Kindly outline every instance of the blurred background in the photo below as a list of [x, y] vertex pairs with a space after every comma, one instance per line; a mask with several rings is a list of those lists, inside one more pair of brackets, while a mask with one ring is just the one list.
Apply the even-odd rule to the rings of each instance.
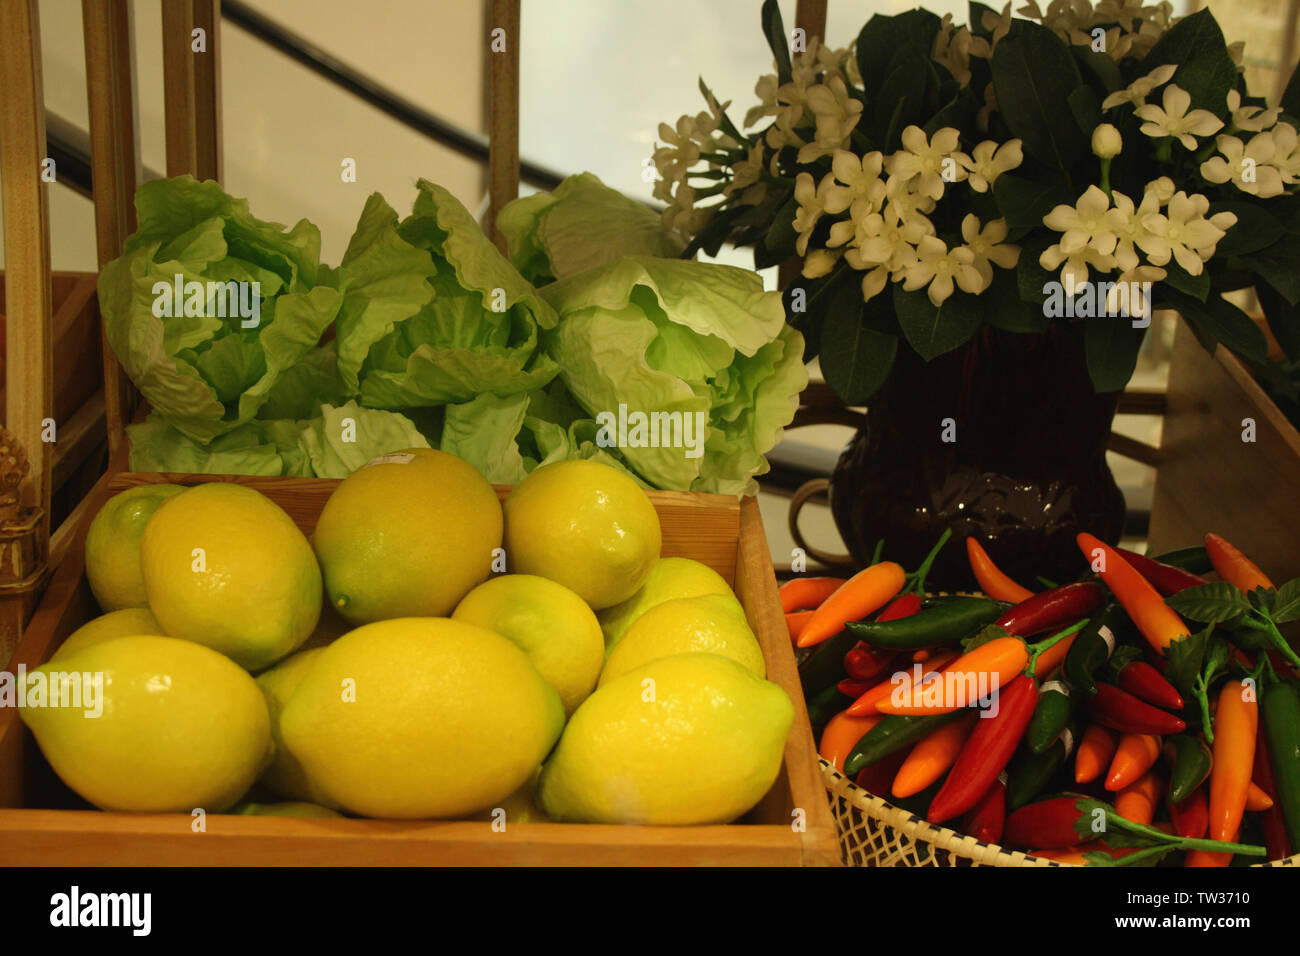
[[[485, 0], [261, 0], [225, 4], [219, 40], [226, 190], [249, 199], [255, 215], [289, 224], [305, 216], [322, 228], [324, 262], [337, 263], [368, 193], [380, 190], [400, 212], [409, 206], [419, 176], [440, 182], [479, 215], [486, 209], [485, 165], [462, 147], [485, 138], [487, 36], [491, 28]], [[644, 175], [659, 124], [704, 108], [696, 84], [701, 77], [740, 115], [754, 102], [754, 81], [772, 65], [759, 23], [759, 0], [523, 0], [521, 34], [520, 156], [533, 173], [525, 192], [587, 169], [624, 193], [651, 202], [651, 184]], [[1175, 0], [1176, 16], [1209, 6], [1230, 42], [1244, 41], [1246, 76], [1251, 91], [1275, 101], [1296, 59], [1300, 0]], [[75, 155], [88, 152], [85, 69], [80, 0], [40, 0], [48, 131]], [[789, 494], [806, 477], [827, 474], [851, 433], [846, 426], [818, 425], [792, 431], [772, 456], [774, 471], [761, 499], [777, 565], [789, 564], [792, 542], [786, 529]], [[138, 141], [145, 179], [165, 167], [160, 1], [133, 0]], [[92, 273], [96, 268], [92, 203], [73, 186], [67, 166], [50, 195], [53, 268]], [[845, 47], [872, 13], [897, 13], [919, 4], [899, 1], [830, 0], [826, 41]], [[1144, 533], [1141, 516], [1151, 496], [1151, 469], [1112, 454], [1112, 466], [1128, 500], [1135, 541]], [[358, 97], [308, 64], [313, 60], [364, 80], [403, 111], [426, 119], [421, 130]], [[1148, 336], [1132, 389], [1161, 389], [1173, 327], [1166, 322], [1160, 333]], [[800, 522], [810, 543], [831, 551], [843, 550], [825, 508], [813, 504]], [[1119, 417], [1116, 431], [1158, 446], [1159, 417]], [[965, 23], [966, 2], [928, 0], [925, 7]], [[463, 144], [460, 151], [428, 135], [430, 125]], [[357, 182], [342, 182], [341, 166], [354, 159]], [[719, 258], [749, 267], [749, 256], [724, 250]], [[784, 20], [793, 25], [795, 0], [782, 0]]]

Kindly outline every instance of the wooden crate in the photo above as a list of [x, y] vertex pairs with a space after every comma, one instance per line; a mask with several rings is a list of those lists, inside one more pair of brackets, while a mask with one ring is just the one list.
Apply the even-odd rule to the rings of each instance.
[[[787, 742], [782, 771], [770, 792], [741, 822], [727, 826], [669, 827], [507, 823], [506, 832], [493, 832], [489, 823], [292, 819], [209, 814], [205, 833], [193, 833], [189, 814], [136, 814], [62, 808], [84, 805], [54, 777], [14, 708], [0, 709], [0, 865], [760, 865], [783, 866], [839, 864], [838, 840], [823, 785], [756, 499], [676, 492], [650, 492], [663, 526], [663, 555], [693, 557], [713, 567], [734, 586], [763, 649], [769, 677], [789, 693], [797, 715]], [[11, 666], [33, 668], [46, 660], [71, 631], [98, 612], [84, 574], [84, 525], [27, 628]], [[212, 480], [232, 481], [258, 489], [282, 506], [308, 535], [337, 480], [119, 473], [101, 482], [92, 495], [89, 518], [111, 494], [132, 486], [161, 481], [189, 484]], [[510, 488], [497, 487], [502, 498]]]
[[[1213, 357], [1204, 351], [1186, 325], [1179, 324], [1171, 357], [1166, 412], [1151, 515], [1150, 542], [1156, 552], [1202, 543], [1205, 532], [1213, 531], [1233, 542], [1278, 583], [1300, 576], [1300, 497], [1300, 435], [1238, 359], [1221, 346]], [[1255, 442], [1242, 441], [1246, 418], [1255, 423]]]

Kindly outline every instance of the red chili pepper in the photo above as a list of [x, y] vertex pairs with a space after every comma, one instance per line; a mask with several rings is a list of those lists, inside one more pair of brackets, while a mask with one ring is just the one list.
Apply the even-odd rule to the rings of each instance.
[[861, 681], [870, 681], [888, 668], [898, 653], [893, 650], [877, 650], [859, 640], [858, 645], [846, 652], [844, 659], [844, 669], [849, 678]]
[[1050, 589], [1035, 595], [1007, 610], [995, 623], [1014, 636], [1027, 636], [1054, 629], [1086, 616], [1102, 604], [1106, 595], [1105, 589], [1097, 582], [1078, 582]]
[[1165, 679], [1155, 667], [1143, 661], [1134, 660], [1123, 667], [1117, 677], [1118, 686], [1125, 691], [1148, 703], [1167, 710], [1180, 711], [1184, 706], [1184, 701], [1175, 686]]
[[897, 597], [878, 614], [875, 620], [884, 621], [899, 619], [911, 616], [919, 612], [922, 606], [922, 596], [915, 593], [907, 593]]
[[1165, 598], [1188, 588], [1208, 583], [1205, 578], [1176, 567], [1168, 565], [1124, 548], [1115, 549], [1123, 558]]
[[1099, 683], [1097, 694], [1085, 703], [1089, 714], [1094, 721], [1122, 733], [1167, 735], [1180, 733], [1186, 729], [1186, 722], [1181, 718], [1152, 706], [1129, 693], [1111, 684]]
[[1001, 841], [1004, 829], [1006, 814], [1006, 783], [1000, 776], [989, 788], [967, 815], [961, 827], [961, 831], [985, 843], [996, 844]]
[[1204, 787], [1199, 787], [1180, 803], [1166, 802], [1171, 821], [1176, 835], [1200, 840], [1206, 836], [1209, 821], [1208, 800]]
[[1278, 790], [1267, 742], [1267, 733], [1257, 733], [1254, 763], [1252, 771], [1252, 779], [1273, 801], [1272, 806], [1260, 812], [1261, 829], [1270, 860], [1284, 859], [1292, 854], [1282, 806], [1278, 798]]
[[895, 776], [910, 752], [910, 747], [903, 748], [878, 760], [859, 771], [855, 779], [855, 784], [873, 794], [889, 794]]
[[836, 686], [839, 693], [845, 696], [855, 698], [859, 697], [868, 690], [875, 686], [875, 682], [868, 680], [862, 680], [846, 679], [838, 682]]
[[1089, 831], [1080, 832], [1076, 827], [1084, 815], [1078, 806], [1078, 797], [1063, 796], [1030, 803], [1012, 812], [1007, 818], [1004, 830], [1004, 840], [1009, 845], [1023, 847], [1038, 847], [1046, 849], [1063, 849], [1082, 842]]
[[1027, 727], [1037, 701], [1037, 689], [1033, 680], [1022, 674], [1000, 689], [997, 699], [997, 715], [989, 717], [982, 714], [946, 779], [930, 806], [927, 817], [931, 822], [939, 823], [965, 813], [973, 808], [1007, 765]]

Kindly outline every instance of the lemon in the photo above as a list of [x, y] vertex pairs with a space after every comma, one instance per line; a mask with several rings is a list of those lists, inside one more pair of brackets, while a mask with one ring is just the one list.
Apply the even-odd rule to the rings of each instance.
[[[89, 646], [56, 662], [47, 663], [28, 675], [28, 700], [20, 715], [33, 733], [47, 761], [63, 782], [86, 800], [105, 810], [163, 812], [224, 811], [247, 791], [269, 759], [272, 745], [266, 704], [252, 677], [226, 657], [194, 642], [159, 636], [126, 636]], [[77, 708], [34, 705], [32, 677], [58, 672], [103, 676], [99, 705], [93, 709]], [[99, 717], [86, 716], [101, 708]]]
[[403, 618], [366, 625], [347, 634], [323, 649], [287, 702], [279, 720], [283, 742], [305, 770], [343, 809], [366, 816], [397, 818], [459, 818], [494, 806], [527, 780], [558, 738], [565, 717], [559, 695], [540, 675], [522, 650], [500, 635], [472, 625], [441, 618]]
[[717, 654], [734, 659], [760, 678], [766, 676], [765, 664], [760, 646], [750, 627], [739, 601], [732, 595], [709, 594], [697, 597], [670, 600], [657, 605], [640, 616], [611, 651], [599, 679], [601, 686], [623, 674], [653, 660], [677, 654], [696, 652]]
[[552, 822], [535, 802], [536, 790], [541, 771], [540, 765], [519, 788], [494, 806], [474, 815], [471, 819], [487, 821], [501, 825], [508, 829], [510, 824], [525, 823]]
[[538, 794], [540, 807], [558, 822], [689, 825], [731, 822], [749, 810], [769, 791], [780, 769], [785, 742], [793, 721], [793, 707], [785, 692], [727, 657], [689, 653], [658, 659], [620, 676], [596, 690], [572, 716], [541, 777]]
[[143, 534], [141, 551], [144, 580], [150, 608], [167, 634], [213, 647], [252, 671], [265, 667], [296, 649], [315, 629], [321, 607], [321, 574], [309, 542], [284, 510], [259, 492], [233, 483], [213, 482], [192, 487], [166, 501], [154, 514]]
[[385, 456], [357, 470], [338, 485], [324, 507], [312, 539], [322, 567], [328, 599], [343, 618], [354, 624], [407, 616], [441, 616], [449, 614], [464, 595], [490, 574], [494, 553], [502, 544], [502, 511], [492, 486], [469, 464], [453, 455], [430, 449], [413, 449]]
[[604, 641], [595, 615], [579, 596], [561, 584], [535, 575], [513, 574], [493, 578], [477, 586], [458, 605], [451, 618], [493, 631], [509, 639], [525, 652], [539, 672], [558, 692], [568, 714], [594, 689], [604, 661]]
[[71, 634], [51, 657], [51, 661], [64, 658], [88, 646], [118, 637], [144, 635], [164, 635], [163, 630], [152, 613], [146, 608], [124, 608], [95, 618], [83, 625]]
[[97, 603], [105, 612], [128, 608], [140, 608], [148, 605], [142, 577], [140, 555], [141, 537], [148, 521], [163, 502], [185, 490], [183, 486], [172, 484], [150, 484], [132, 488], [114, 495], [102, 506], [88, 529], [85, 547], [86, 575]]
[[656, 605], [672, 599], [692, 597], [708, 594], [732, 595], [732, 590], [720, 574], [701, 562], [683, 557], [668, 557], [659, 559], [654, 565], [644, 585], [627, 600], [600, 612], [598, 616], [608, 648], [616, 644], [630, 625], [643, 613]]
[[506, 549], [510, 570], [550, 578], [572, 589], [597, 611], [629, 599], [645, 582], [660, 554], [661, 530], [658, 516], [648, 496], [631, 478], [611, 466], [584, 460], [570, 460], [538, 467], [513, 489], [505, 503]]
[[326, 804], [332, 803], [322, 789], [311, 781], [300, 764], [285, 747], [281, 733], [280, 720], [285, 704], [318, 658], [324, 648], [316, 648], [297, 652], [258, 676], [256, 682], [266, 699], [275, 751], [273, 759], [262, 775], [261, 783], [274, 794], [289, 800]]
[[330, 808], [307, 802], [260, 803], [248, 802], [240, 805], [231, 810], [232, 814], [281, 817], [314, 818], [341, 818], [341, 814]]

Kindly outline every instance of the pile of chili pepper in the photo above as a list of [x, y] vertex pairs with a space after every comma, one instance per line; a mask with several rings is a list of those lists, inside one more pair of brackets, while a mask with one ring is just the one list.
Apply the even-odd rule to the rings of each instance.
[[1137, 865], [1176, 860], [1193, 867], [1282, 858], [1300, 850], [1300, 659], [1281, 627], [1300, 618], [1300, 579], [1277, 587], [1247, 557], [1217, 535], [1206, 535], [1205, 545], [1150, 558], [1080, 533], [1081, 579], [1034, 593], [1001, 572], [975, 538], [965, 543], [981, 596], [929, 595], [925, 589], [926, 572], [948, 538], [946, 533], [918, 570], [909, 574], [896, 563], [877, 560], [850, 578], [810, 577], [789, 581], [779, 589], [792, 641], [806, 652], [799, 669], [821, 756], [865, 789], [911, 811], [984, 840], [1059, 860], [1096, 865]]

